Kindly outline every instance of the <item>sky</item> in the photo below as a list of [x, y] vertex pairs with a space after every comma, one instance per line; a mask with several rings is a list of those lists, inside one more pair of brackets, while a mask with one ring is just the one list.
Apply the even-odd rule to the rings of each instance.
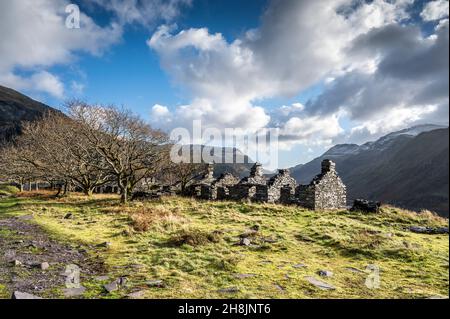
[[[239, 128], [249, 133], [265, 128], [276, 128], [279, 132], [279, 167], [289, 167], [306, 162], [320, 155], [333, 145], [340, 143], [365, 143], [393, 131], [420, 124], [429, 123], [448, 125], [449, 101], [449, 39], [448, 0], [423, 1], [419, 0], [200, 0], [76, 0], [0, 0], [0, 84], [15, 89], [56, 108], [61, 108], [65, 101], [76, 98], [92, 103], [123, 105], [144, 118], [154, 127], [168, 131], [178, 127], [191, 128], [194, 120], [200, 120], [204, 128]], [[65, 22], [72, 11], [65, 12], [69, 4], [76, 4], [80, 10], [80, 28], [68, 28]]]

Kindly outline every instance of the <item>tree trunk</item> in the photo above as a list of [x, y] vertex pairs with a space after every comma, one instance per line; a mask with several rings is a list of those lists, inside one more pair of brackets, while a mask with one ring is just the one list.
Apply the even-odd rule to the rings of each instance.
[[128, 201], [128, 193], [126, 188], [121, 188], [121, 202], [122, 204], [126, 204]]
[[93, 189], [91, 188], [87, 188], [84, 190], [84, 194], [89, 197], [92, 197], [93, 193]]
[[66, 180], [64, 184], [64, 189], [63, 196], [66, 196], [68, 192], [68, 183]]

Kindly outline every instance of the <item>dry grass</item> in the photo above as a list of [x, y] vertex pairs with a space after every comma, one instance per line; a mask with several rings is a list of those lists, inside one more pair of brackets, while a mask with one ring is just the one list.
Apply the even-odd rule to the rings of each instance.
[[164, 207], [160, 207], [141, 207], [136, 209], [130, 213], [130, 223], [133, 230], [139, 232], [145, 232], [151, 229], [156, 230], [160, 229], [167, 231], [173, 231], [180, 228], [189, 223], [188, 219], [169, 209]]
[[169, 240], [169, 243], [175, 246], [189, 245], [190, 246], [197, 246], [204, 245], [210, 243], [217, 243], [221, 240], [223, 233], [219, 231], [214, 231], [210, 233], [196, 229], [183, 229], [174, 236]]

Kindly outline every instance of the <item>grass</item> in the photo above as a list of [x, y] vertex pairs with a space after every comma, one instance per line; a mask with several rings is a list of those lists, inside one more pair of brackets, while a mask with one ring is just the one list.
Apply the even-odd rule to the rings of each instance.
[[[109, 241], [110, 248], [94, 248], [88, 253], [102, 257], [108, 266], [110, 279], [127, 276], [129, 287], [109, 295], [103, 294], [102, 283], [92, 280], [85, 282], [88, 298], [120, 298], [133, 291], [144, 290], [146, 298], [422, 298], [438, 295], [448, 296], [449, 282], [448, 262], [449, 256], [449, 241], [447, 235], [426, 235], [410, 233], [407, 229], [410, 225], [431, 226], [448, 226], [448, 221], [428, 212], [419, 214], [384, 206], [380, 214], [366, 214], [343, 211], [331, 212], [315, 212], [296, 207], [262, 204], [247, 204], [231, 202], [210, 202], [174, 197], [145, 203], [135, 202], [122, 207], [115, 196], [97, 195], [89, 199], [80, 195], [73, 195], [64, 198], [20, 197], [0, 200], [0, 218], [33, 213], [34, 221], [56, 238], [73, 244], [82, 243], [94, 246]], [[307, 275], [317, 277], [318, 270], [328, 270], [334, 273], [333, 277], [320, 279], [336, 286], [335, 291], [322, 291], [304, 280]], [[364, 283], [368, 275], [366, 269], [371, 263], [380, 267], [381, 285], [379, 289], [368, 289]], [[254, 245], [246, 246], [237, 245], [241, 237], [248, 237]], [[163, 280], [164, 287], [152, 287], [146, 283], [153, 280]], [[236, 287], [239, 292], [229, 293], [222, 290]], [[69, 212], [74, 216], [70, 219], [62, 218]], [[250, 231], [256, 225], [260, 226], [258, 232]], [[293, 267], [301, 263], [308, 267]]]
[[16, 194], [20, 191], [19, 190], [17, 187], [3, 184], [0, 184], [0, 196], [8, 196]]

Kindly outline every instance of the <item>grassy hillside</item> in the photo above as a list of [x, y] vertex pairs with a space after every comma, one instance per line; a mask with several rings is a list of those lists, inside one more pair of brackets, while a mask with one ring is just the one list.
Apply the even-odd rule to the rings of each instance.
[[[431, 226], [444, 226], [449, 222], [430, 213], [416, 214], [385, 206], [380, 214], [366, 214], [343, 211], [335, 212], [312, 212], [300, 208], [265, 204], [248, 204], [228, 202], [205, 202], [182, 198], [168, 198], [158, 201], [120, 206], [115, 196], [98, 195], [89, 200], [82, 196], [73, 195], [62, 199], [36, 197], [0, 199], [0, 219], [32, 214], [34, 218], [28, 222], [40, 225], [54, 238], [68, 243], [78, 250], [80, 244], [91, 255], [105, 261], [107, 279], [83, 276], [83, 284], [87, 289], [84, 298], [121, 298], [138, 290], [146, 298], [423, 298], [439, 295], [447, 296], [449, 287], [449, 241], [447, 235], [423, 235], [411, 233], [407, 229], [410, 225]], [[380, 267], [381, 284], [379, 289], [366, 288], [367, 268], [370, 264]], [[104, 291], [102, 285], [122, 276], [127, 277], [127, 287], [109, 294]], [[334, 286], [336, 290], [321, 290], [307, 281], [308, 275]], [[237, 246], [243, 233], [251, 240], [252, 246]], [[316, 273], [320, 270], [333, 271], [333, 277], [321, 277]], [[49, 296], [60, 296], [57, 288]], [[105, 248], [97, 246], [104, 242], [111, 243]], [[9, 236], [6, 231], [0, 231], [0, 236]], [[65, 219], [66, 213], [72, 213], [71, 218]], [[259, 232], [249, 230], [259, 227]]]

